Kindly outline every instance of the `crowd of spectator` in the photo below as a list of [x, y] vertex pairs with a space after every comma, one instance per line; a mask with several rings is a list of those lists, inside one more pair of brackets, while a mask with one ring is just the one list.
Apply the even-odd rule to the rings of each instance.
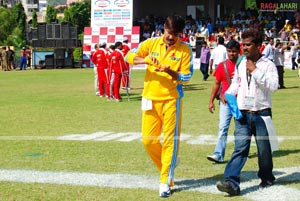
[[[199, 33], [209, 44], [216, 41], [217, 36], [223, 36], [227, 42], [232, 38], [239, 39], [242, 33], [248, 29], [253, 29], [260, 30], [265, 34], [265, 38], [270, 37], [275, 38], [279, 38], [283, 41], [297, 40], [297, 38], [300, 33], [300, 10], [293, 12], [260, 12], [257, 10], [244, 10], [242, 9], [234, 15], [229, 15], [218, 18], [212, 24], [212, 20], [209, 16], [203, 19], [195, 19], [190, 15], [185, 17], [185, 27], [181, 37], [182, 41], [189, 42], [193, 47], [195, 38]], [[164, 28], [163, 24], [164, 20], [164, 16], [158, 16], [150, 15], [134, 21], [134, 26], [141, 26], [141, 41], [151, 37], [156, 37], [164, 33]]]

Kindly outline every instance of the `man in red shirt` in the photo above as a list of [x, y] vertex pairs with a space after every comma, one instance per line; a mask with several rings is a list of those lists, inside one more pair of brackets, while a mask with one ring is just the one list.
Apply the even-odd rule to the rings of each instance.
[[98, 84], [100, 95], [98, 96], [103, 97], [106, 92], [106, 97], [109, 98], [110, 98], [109, 82], [107, 76], [106, 72], [108, 67], [108, 55], [106, 49], [106, 43], [104, 42], [103, 41], [100, 45], [98, 44], [95, 45], [96, 52], [93, 54], [92, 58], [92, 62], [97, 66], [98, 80]]
[[116, 42], [115, 45], [115, 50], [111, 55], [111, 64], [112, 70], [114, 74], [113, 94], [114, 97], [117, 102], [121, 101], [121, 97], [119, 92], [121, 84], [121, 80], [124, 81], [122, 78], [126, 77], [121, 75], [128, 75], [128, 66], [125, 64], [123, 52], [122, 53], [123, 46], [122, 42]]
[[[213, 154], [206, 156], [208, 160], [218, 163], [224, 163], [224, 158], [227, 139], [228, 131], [232, 115], [227, 104], [225, 103], [224, 96], [225, 91], [228, 89], [231, 83], [231, 80], [234, 74], [235, 69], [235, 65], [239, 55], [240, 49], [240, 45], [237, 41], [232, 39], [227, 43], [226, 48], [228, 57], [225, 61], [218, 64], [216, 70], [214, 74], [215, 78], [215, 82], [212, 90], [208, 107], [209, 111], [213, 113], [215, 109], [214, 101], [216, 97], [220, 87], [221, 87], [220, 101], [219, 124], [218, 140]], [[225, 68], [227, 69], [228, 75], [226, 75]]]

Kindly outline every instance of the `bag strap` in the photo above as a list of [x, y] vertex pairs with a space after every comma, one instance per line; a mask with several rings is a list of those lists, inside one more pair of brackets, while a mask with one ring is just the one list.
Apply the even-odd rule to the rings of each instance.
[[238, 67], [241, 62], [245, 56], [245, 55], [242, 54], [242, 55], [238, 57], [236, 64], [236, 68], [238, 69]]
[[230, 85], [231, 84], [231, 80], [229, 75], [227, 67], [226, 60], [222, 63], [225, 65], [223, 65], [226, 76], [227, 81], [229, 84]]

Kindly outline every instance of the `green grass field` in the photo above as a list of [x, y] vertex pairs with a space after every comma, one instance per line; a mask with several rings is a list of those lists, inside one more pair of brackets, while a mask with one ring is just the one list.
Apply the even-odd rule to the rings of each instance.
[[[139, 140], [124, 142], [113, 140], [107, 141], [85, 140], [59, 140], [58, 137], [75, 134], [88, 135], [99, 132], [129, 133], [139, 133], [141, 129], [141, 113], [140, 104], [144, 70], [134, 70], [132, 74], [130, 97], [128, 102], [125, 91], [121, 89], [122, 102], [109, 102], [96, 96], [93, 87], [93, 69], [61, 69], [59, 70], [36, 70], [5, 72], [0, 72], [0, 170], [27, 170], [44, 171], [83, 172], [99, 174], [124, 174], [154, 176], [158, 178], [158, 172], [150, 160]], [[158, 191], [144, 188], [118, 188], [77, 185], [14, 182], [0, 181], [0, 200], [85, 200], [159, 200]], [[299, 118], [300, 104], [298, 72], [287, 69], [285, 73], [285, 85], [288, 89], [278, 90], [273, 96], [273, 118], [278, 136], [285, 138], [280, 144], [280, 149], [274, 153], [274, 168], [299, 167], [300, 157], [300, 129]], [[202, 81], [202, 76], [199, 69], [195, 69], [195, 73], [189, 85], [185, 86], [185, 93], [183, 110], [182, 133], [190, 135], [194, 139], [201, 135], [206, 134], [217, 136], [218, 124], [218, 107], [214, 114], [210, 114], [207, 108], [213, 80], [210, 76], [207, 82]], [[213, 151], [215, 145], [192, 143], [182, 141], [180, 149], [181, 162], [175, 173], [176, 178], [221, 180], [225, 164], [213, 164], [206, 160], [206, 155]], [[193, 191], [183, 190], [174, 193], [170, 200], [249, 200], [242, 196], [230, 198], [223, 194], [205, 193]], [[249, 158], [242, 172], [252, 172], [257, 170], [257, 163], [256, 148], [252, 145]], [[282, 179], [282, 185], [300, 190], [299, 182], [289, 182]], [[228, 143], [225, 159], [228, 160], [233, 149], [233, 143]], [[233, 121], [229, 131], [231, 136], [233, 132]]]

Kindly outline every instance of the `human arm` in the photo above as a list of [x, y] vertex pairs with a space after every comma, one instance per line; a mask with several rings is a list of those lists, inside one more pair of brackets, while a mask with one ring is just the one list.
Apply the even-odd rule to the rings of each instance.
[[[272, 92], [275, 92], [278, 88], [278, 74], [277, 69], [274, 63], [267, 60], [267, 62], [262, 62], [258, 64], [250, 60], [249, 59], [246, 63], [246, 66], [255, 82], [258, 86], [259, 87], [266, 89]], [[257, 67], [257, 65], [260, 65], [260, 68]]]
[[221, 82], [217, 80], [215, 80], [215, 82], [212, 88], [211, 94], [208, 106], [209, 111], [212, 113], [214, 112], [215, 108], [215, 106], [214, 101], [216, 97], [220, 87], [221, 87]]
[[214, 62], [213, 59], [210, 59], [209, 64], [209, 73], [212, 74], [213, 72], [213, 68], [212, 67]]

